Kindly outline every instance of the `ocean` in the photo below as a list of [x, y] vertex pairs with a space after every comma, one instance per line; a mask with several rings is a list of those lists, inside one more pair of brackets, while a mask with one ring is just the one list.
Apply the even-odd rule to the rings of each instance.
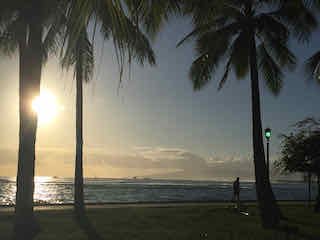
[[[224, 181], [202, 181], [180, 180], [137, 179], [117, 179], [95, 178], [85, 178], [84, 183], [85, 203], [154, 203], [177, 202], [183, 202], [194, 201], [198, 202], [217, 201], [230, 201], [232, 196], [232, 182]], [[36, 204], [68, 204], [73, 202], [73, 178], [43, 177], [36, 177], [34, 199]], [[306, 200], [308, 197], [308, 188], [306, 183], [294, 182], [275, 182], [271, 184], [277, 200]], [[16, 185], [15, 178], [10, 178], [0, 177], [0, 205], [11, 205], [15, 203], [15, 199]], [[255, 182], [240, 182], [241, 189], [240, 196], [241, 200], [256, 200], [255, 186]], [[316, 184], [313, 183], [311, 189], [312, 199], [315, 199], [317, 190]]]

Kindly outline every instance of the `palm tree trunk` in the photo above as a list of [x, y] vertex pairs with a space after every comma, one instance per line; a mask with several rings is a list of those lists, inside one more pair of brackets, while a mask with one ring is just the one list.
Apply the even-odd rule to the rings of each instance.
[[320, 212], [320, 174], [318, 174], [317, 177], [317, 183], [318, 187], [317, 185], [318, 191], [316, 201], [315, 207], [314, 210], [316, 212]]
[[32, 109], [32, 102], [40, 93], [40, 87], [42, 64], [41, 40], [42, 34], [42, 28], [35, 24], [29, 27], [28, 37], [26, 27], [22, 38], [20, 39], [19, 44], [20, 63], [19, 64], [19, 111], [20, 115], [19, 146], [18, 164], [16, 201], [14, 229], [14, 239], [31, 239], [38, 233], [40, 229], [35, 219], [33, 212], [33, 202], [35, 166], [35, 148], [37, 128], [37, 114]]
[[256, 49], [255, 36], [253, 32], [250, 37], [250, 67], [251, 75], [252, 107], [252, 122], [253, 126], [252, 130], [253, 134], [253, 141], [254, 163], [255, 170], [256, 190], [257, 197], [263, 226], [266, 228], [273, 228], [277, 226], [280, 222], [281, 213], [272, 190], [267, 171], [265, 160], [265, 155], [264, 151], [262, 130], [261, 121], [260, 98], [258, 73], [257, 62]]
[[308, 206], [310, 209], [311, 205], [311, 179], [312, 175], [311, 174], [310, 169], [308, 169]]
[[79, 218], [83, 217], [85, 213], [84, 203], [83, 184], [83, 74], [81, 56], [80, 50], [78, 56], [79, 58], [76, 64], [76, 152], [75, 175], [75, 180], [74, 184], [75, 192], [75, 200], [74, 204], [75, 212], [76, 216]]

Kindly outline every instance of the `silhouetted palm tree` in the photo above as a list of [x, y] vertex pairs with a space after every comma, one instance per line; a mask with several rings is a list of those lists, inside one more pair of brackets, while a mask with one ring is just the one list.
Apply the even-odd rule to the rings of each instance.
[[[137, 60], [142, 66], [146, 60], [151, 65], [155, 65], [155, 57], [148, 40], [133, 21], [126, 15], [122, 4], [110, 1], [95, 1], [79, 0], [71, 3], [68, 19], [68, 43], [66, 46], [66, 54], [63, 60], [63, 66], [67, 68], [75, 64], [75, 73], [77, 85], [76, 114], [76, 158], [75, 171], [74, 194], [74, 208], [76, 216], [80, 219], [85, 215], [83, 188], [83, 128], [82, 123], [83, 113], [83, 81], [88, 82], [91, 78], [93, 73], [94, 63], [93, 47], [89, 40], [86, 30], [87, 24], [90, 20], [95, 21], [100, 25], [102, 34], [105, 39], [112, 37], [117, 54], [118, 60], [120, 67], [120, 82], [122, 75], [123, 68], [126, 58], [130, 65], [132, 60]], [[78, 18], [78, 16], [86, 16], [83, 18]], [[95, 15], [95, 20], [90, 19]], [[95, 32], [97, 25], [93, 28]]]
[[[40, 83], [42, 66], [51, 51], [56, 51], [58, 46], [57, 37], [66, 24], [69, 42], [66, 52], [66, 56], [71, 56], [83, 26], [87, 26], [89, 19], [93, 16], [100, 21], [104, 35], [107, 39], [112, 34], [122, 74], [122, 69], [124, 62], [124, 57], [128, 56], [130, 62], [134, 58], [142, 64], [147, 59], [149, 63], [154, 64], [154, 56], [147, 40], [131, 22], [129, 32], [127, 26], [129, 22], [125, 14], [121, 1], [55, 0], [47, 0], [41, 1], [33, 0], [26, 2], [12, 0], [2, 3], [0, 11], [0, 50], [9, 55], [19, 48], [20, 64], [20, 120], [19, 151], [16, 204], [16, 213], [14, 230], [16, 239], [31, 239], [40, 229], [34, 218], [33, 209], [34, 175], [36, 134], [37, 126], [37, 114], [31, 110], [31, 102], [40, 92]], [[139, 39], [131, 37], [132, 31], [138, 35]]]
[[88, 34], [85, 28], [80, 33], [75, 47], [71, 53], [73, 55], [65, 56], [62, 63], [63, 67], [69, 68], [70, 66], [75, 65], [74, 69], [75, 73], [76, 81], [76, 151], [75, 170], [74, 193], [75, 211], [77, 216], [80, 217], [84, 214], [84, 207], [83, 184], [83, 82], [88, 83], [91, 79], [93, 74], [94, 66], [94, 53], [93, 46], [88, 38]]
[[60, 19], [61, 10], [64, 9], [63, 1], [55, 0], [47, 0], [39, 1], [35, 0], [27, 1], [17, 1], [13, 0], [4, 2], [1, 8], [0, 27], [0, 50], [9, 55], [13, 54], [17, 49], [19, 52], [19, 110], [20, 115], [19, 138], [19, 148], [16, 198], [14, 236], [15, 239], [32, 239], [39, 230], [39, 226], [35, 220], [33, 213], [34, 174], [35, 158], [35, 149], [37, 125], [37, 114], [32, 110], [31, 105], [32, 101], [40, 94], [40, 86], [42, 67], [46, 60], [49, 53], [55, 51], [56, 41], [56, 37], [59, 33]]
[[203, 1], [199, 2], [191, 0], [184, 6], [185, 13], [190, 14], [193, 18], [194, 30], [183, 39], [177, 46], [181, 46], [187, 39], [196, 38], [196, 50], [198, 57], [192, 64], [190, 71], [190, 76], [195, 90], [200, 90], [209, 83], [221, 63], [226, 60], [224, 73], [219, 83], [219, 91], [225, 84], [230, 72], [234, 72], [237, 79], [243, 79], [250, 74], [251, 84], [252, 119], [253, 143], [253, 150], [257, 197], [263, 226], [268, 228], [277, 226], [280, 221], [281, 214], [272, 190], [267, 171], [264, 151], [261, 118], [259, 83], [259, 73], [271, 94], [278, 95], [283, 85], [283, 67], [293, 71], [296, 63], [296, 59], [287, 46], [290, 33], [284, 22], [280, 20], [279, 8], [270, 10], [270, 6], [274, 8], [279, 6], [272, 1], [238, 0], [214, 1]]

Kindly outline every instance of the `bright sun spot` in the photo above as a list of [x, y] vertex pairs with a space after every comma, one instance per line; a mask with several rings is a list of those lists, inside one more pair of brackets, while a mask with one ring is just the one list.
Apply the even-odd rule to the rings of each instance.
[[59, 109], [59, 108], [56, 102], [56, 98], [49, 92], [46, 90], [41, 90], [40, 94], [41, 95], [34, 100], [33, 99], [32, 106], [33, 110], [38, 113], [38, 121], [39, 125], [41, 125], [49, 123], [54, 119]]

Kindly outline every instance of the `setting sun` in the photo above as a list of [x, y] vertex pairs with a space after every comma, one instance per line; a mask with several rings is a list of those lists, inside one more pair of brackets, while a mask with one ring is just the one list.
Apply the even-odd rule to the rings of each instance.
[[33, 99], [32, 106], [33, 110], [38, 113], [38, 119], [39, 125], [47, 124], [48, 123], [52, 121], [56, 115], [58, 110], [58, 106], [56, 102], [56, 98], [49, 92], [46, 90], [41, 90], [40, 94], [41, 95], [34, 100]]

